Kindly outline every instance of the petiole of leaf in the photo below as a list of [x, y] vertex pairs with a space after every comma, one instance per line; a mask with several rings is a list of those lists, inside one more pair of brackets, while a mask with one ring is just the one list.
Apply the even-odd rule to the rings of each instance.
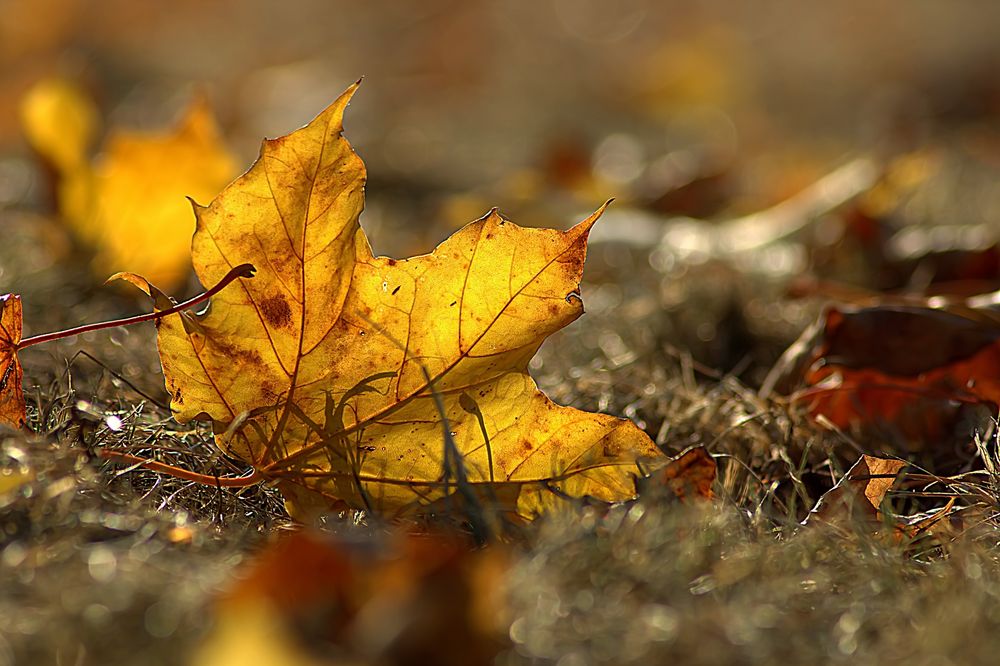
[[35, 345], [103, 329], [127, 326], [154, 320], [188, 309], [209, 299], [238, 278], [252, 278], [256, 269], [250, 264], [242, 264], [233, 268], [215, 285], [206, 292], [166, 309], [127, 318], [89, 324], [61, 331], [52, 332], [31, 337], [21, 340], [17, 347], [17, 351]]
[[197, 473], [167, 464], [118, 451], [106, 449], [100, 449], [97, 455], [106, 460], [140, 466], [153, 471], [170, 475], [180, 479], [209, 486], [232, 488], [240, 488], [255, 485], [264, 479], [255, 469], [250, 475], [243, 477], [221, 477]]

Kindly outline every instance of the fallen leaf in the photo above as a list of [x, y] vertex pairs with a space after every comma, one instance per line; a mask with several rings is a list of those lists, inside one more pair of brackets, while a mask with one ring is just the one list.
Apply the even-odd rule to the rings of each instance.
[[922, 536], [941, 536], [946, 539], [953, 538], [951, 523], [951, 519], [956, 503], [956, 498], [952, 496], [944, 507], [940, 507], [927, 512], [902, 519], [897, 527], [900, 536], [911, 539], [915, 539]]
[[[850, 524], [865, 526], [876, 536], [888, 536], [896, 543], [925, 549], [932, 547], [948, 549], [951, 543], [961, 536], [966, 522], [963, 518], [976, 513], [970, 506], [955, 506], [959, 495], [952, 495], [945, 506], [908, 516], [883, 513], [881, 506], [890, 489], [900, 480], [915, 481], [928, 480], [927, 476], [919, 474], [903, 474], [902, 470], [907, 465], [906, 461], [863, 455], [834, 487], [824, 494], [803, 522], [803, 525], [825, 524], [841, 527]], [[949, 486], [951, 481], [960, 477], [930, 477]], [[977, 517], [984, 518], [980, 512]]]
[[506, 642], [507, 624], [502, 581], [507, 569], [507, 554], [501, 549], [470, 550], [467, 545], [439, 534], [432, 538], [397, 534], [393, 539], [346, 542], [319, 533], [299, 532], [280, 540], [251, 562], [235, 585], [218, 603], [214, 627], [193, 662], [206, 665], [256, 663], [292, 664], [339, 663], [394, 664], [490, 664]]
[[925, 536], [946, 548], [961, 541], [972, 542], [985, 538], [986, 534], [995, 531], [996, 512], [992, 504], [978, 503], [966, 506], [957, 506], [953, 497], [945, 506], [905, 520], [899, 529], [903, 538], [916, 539]]
[[860, 308], [831, 308], [786, 352], [760, 390], [765, 395], [774, 390], [792, 393], [796, 400], [807, 401], [811, 414], [822, 416], [840, 428], [889, 423], [913, 443], [936, 441], [950, 431], [961, 403], [979, 402], [1000, 405], [1000, 322], [992, 309], [951, 306], [947, 309], [905, 305], [880, 305]]
[[859, 519], [877, 522], [881, 520], [881, 503], [896, 480], [901, 469], [906, 465], [905, 461], [863, 455], [837, 484], [822, 496], [804, 522], [838, 523], [848, 520]]
[[64, 80], [53, 79], [39, 82], [27, 93], [21, 104], [22, 125], [30, 144], [60, 172], [69, 173], [84, 167], [87, 155], [95, 139], [99, 126], [98, 113], [91, 100], [77, 87]]
[[95, 252], [93, 268], [101, 277], [113, 272], [142, 270], [150, 279], [170, 288], [180, 285], [189, 273], [189, 246], [193, 228], [188, 198], [205, 201], [215, 196], [236, 171], [234, 161], [223, 145], [213, 116], [205, 99], [195, 99], [173, 130], [165, 133], [116, 132], [108, 135], [100, 155], [92, 163], [86, 158], [96, 129], [96, 114], [87, 97], [64, 82], [42, 82], [26, 96], [21, 110], [26, 134], [38, 152], [53, 164], [58, 174], [57, 196], [60, 212], [74, 233]]
[[253, 465], [261, 477], [278, 481], [291, 510], [299, 514], [340, 503], [395, 515], [452, 495], [488, 497], [498, 481], [515, 488], [517, 513], [530, 518], [566, 496], [615, 501], [633, 497], [637, 459], [663, 457], [651, 440], [630, 421], [555, 405], [538, 390], [526, 367], [544, 338], [583, 314], [579, 288], [589, 231], [604, 208], [566, 232], [518, 227], [493, 211], [457, 232], [427, 255], [401, 260], [374, 256], [358, 223], [367, 171], [342, 134], [342, 114], [357, 86], [353, 86], [310, 124], [286, 137], [265, 141], [258, 161], [207, 207], [198, 207], [192, 259], [201, 282], [210, 284], [236, 264], [251, 263], [260, 270], [256, 278], [218, 295], [204, 315], [167, 316], [160, 322], [158, 338], [161, 359], [176, 418], [183, 421], [206, 416], [215, 422], [219, 448]]
[[717, 463], [704, 447], [694, 447], [685, 451], [660, 468], [654, 471], [651, 476], [642, 481], [643, 485], [656, 484], [666, 488], [681, 501], [685, 502], [693, 498], [714, 499], [714, 493], [712, 487], [717, 477]]
[[23, 370], [17, 356], [17, 347], [21, 341], [22, 331], [22, 304], [19, 296], [10, 294], [0, 296], [0, 423], [19, 428], [24, 424], [26, 417], [26, 404], [22, 388]]

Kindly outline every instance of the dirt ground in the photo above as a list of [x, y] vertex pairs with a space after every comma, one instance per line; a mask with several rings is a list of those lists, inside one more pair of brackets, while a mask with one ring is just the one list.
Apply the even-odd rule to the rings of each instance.
[[[760, 389], [780, 357], [829, 304], [891, 294], [988, 293], [1000, 288], [1000, 91], [995, 9], [971, 3], [850, 2], [822, 8], [791, 3], [657, 3], [632, 0], [610, 12], [603, 3], [373, 2], [176, 2], [169, 7], [112, 0], [12, 1], [0, 5], [0, 291], [21, 294], [27, 335], [146, 311], [148, 304], [92, 275], [89, 248], [68, 234], [55, 209], [52, 180], [20, 136], [17, 101], [35, 80], [56, 74], [74, 78], [95, 96], [108, 125], [153, 128], [168, 122], [198, 86], [213, 100], [228, 144], [248, 167], [262, 137], [282, 134], [306, 121], [360, 75], [367, 77], [347, 116], [347, 132], [370, 172], [363, 224], [377, 252], [401, 257], [421, 253], [494, 205], [518, 224], [565, 228], [616, 196], [592, 238], [582, 292], [587, 314], [545, 344], [530, 367], [541, 388], [556, 402], [633, 419], [670, 456], [704, 445], [719, 465], [712, 503], [681, 502], [661, 489], [605, 512], [583, 505], [523, 527], [494, 546], [506, 563], [488, 580], [498, 625], [484, 642], [453, 628], [428, 655], [402, 640], [339, 642], [292, 612], [260, 622], [229, 642], [227, 597], [245, 581], [262, 579], [260, 555], [302, 528], [288, 517], [278, 490], [261, 485], [232, 491], [102, 461], [94, 451], [111, 446], [211, 475], [240, 476], [248, 467], [217, 452], [209, 424], [180, 424], [171, 419], [151, 325], [91, 333], [23, 352], [29, 427], [0, 434], [0, 664], [232, 664], [413, 663], [585, 664], [678, 663], [991, 663], [1000, 647], [1000, 584], [996, 404], [963, 404], [946, 429], [923, 441], [888, 423], [838, 428], [780, 390], [763, 395]], [[832, 529], [800, 525], [814, 505], [862, 454], [903, 458], [927, 475], [969, 475], [961, 497], [910, 485], [890, 491], [885, 513], [908, 516], [959, 500], [969, 515], [947, 538], [895, 540], [853, 524]], [[377, 561], [393, 548], [396, 527], [364, 513], [340, 511], [306, 528], [330, 548]], [[390, 633], [423, 625], [389, 605], [374, 625]], [[416, 612], [448, 619], [430, 594], [445, 586], [428, 574]], [[484, 594], [478, 582], [459, 603], [464, 610]], [[258, 637], [272, 631], [292, 636], [291, 645]], [[201, 291], [192, 276], [180, 298]], [[330, 602], [317, 627], [339, 612]]]

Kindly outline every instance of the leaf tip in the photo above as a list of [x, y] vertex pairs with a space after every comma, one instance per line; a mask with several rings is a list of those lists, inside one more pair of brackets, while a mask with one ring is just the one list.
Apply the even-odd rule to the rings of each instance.
[[610, 198], [601, 205], [600, 207], [584, 220], [573, 227], [573, 231], [575, 231], [587, 234], [594, 225], [597, 222], [614, 200], [614, 198]]
[[42, 157], [62, 172], [69, 172], [85, 164], [88, 152], [97, 135], [100, 123], [98, 110], [92, 99], [82, 88], [67, 80], [56, 78], [39, 81], [30, 88], [21, 101], [20, 106], [21, 125], [30, 144]]
[[481, 216], [473, 221], [472, 224], [479, 223], [484, 223], [490, 221], [502, 222], [507, 220], [499, 211], [498, 207], [494, 206]]
[[193, 197], [189, 196], [184, 196], [190, 204], [195, 215], [196, 219], [200, 218], [201, 212], [208, 209], [210, 207], [207, 205], [203, 205], [197, 202]]
[[179, 114], [175, 124], [175, 132], [180, 135], [186, 134], [192, 137], [202, 138], [206, 140], [219, 140], [219, 130], [214, 109], [206, 89], [198, 87], [193, 93], [187, 105]]

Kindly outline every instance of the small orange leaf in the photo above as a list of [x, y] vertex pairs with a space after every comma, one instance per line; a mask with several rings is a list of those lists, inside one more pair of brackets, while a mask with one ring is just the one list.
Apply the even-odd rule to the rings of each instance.
[[714, 495], [712, 488], [717, 475], [717, 465], [714, 459], [704, 447], [696, 447], [688, 450], [670, 461], [667, 465], [653, 473], [653, 478], [666, 487], [682, 501], [686, 501], [693, 497], [712, 499]]
[[21, 341], [22, 331], [22, 307], [20, 296], [9, 294], [0, 296], [0, 423], [19, 428], [24, 425], [26, 417], [26, 404], [22, 387], [23, 371], [17, 356], [17, 347]]

